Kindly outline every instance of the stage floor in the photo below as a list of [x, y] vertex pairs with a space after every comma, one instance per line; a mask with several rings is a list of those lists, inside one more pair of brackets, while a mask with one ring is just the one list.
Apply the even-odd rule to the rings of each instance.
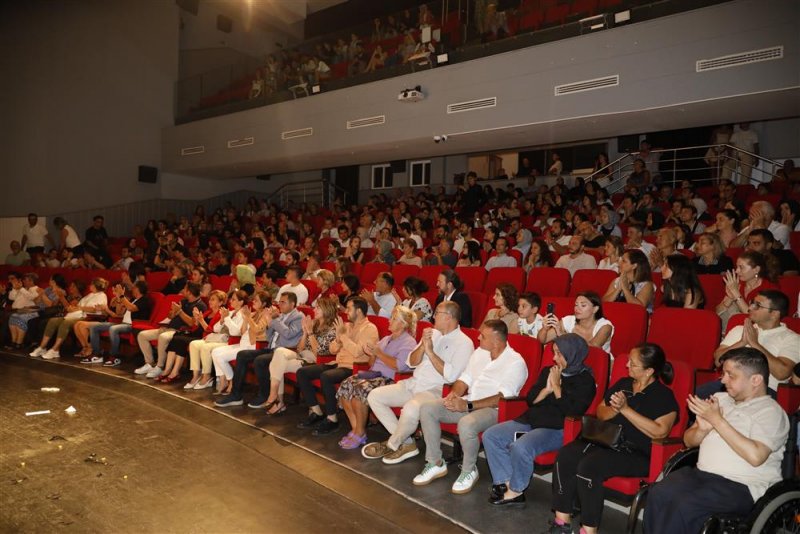
[[[459, 472], [453, 465], [447, 477], [421, 489], [410, 482], [422, 467], [422, 455], [393, 467], [362, 459], [358, 451], [342, 451], [336, 444], [347, 429], [327, 437], [315, 437], [295, 426], [306, 414], [302, 406], [290, 406], [285, 417], [271, 418], [245, 406], [228, 409], [213, 408], [210, 390], [184, 392], [182, 382], [163, 386], [131, 374], [136, 359], [127, 358], [121, 369], [82, 365], [69, 356], [55, 363], [0, 352], [0, 387], [5, 401], [0, 406], [0, 469], [7, 475], [0, 482], [0, 528], [5, 532], [29, 532], [54, 529], [81, 532], [402, 532], [465, 531], [482, 532], [540, 532], [550, 517], [550, 483], [537, 475], [527, 492], [528, 504], [524, 509], [494, 509], [486, 501], [490, 478], [484, 458], [479, 460], [480, 480], [472, 493], [458, 497], [448, 491]], [[606, 532], [623, 532], [627, 514], [606, 506], [602, 528]], [[369, 427], [370, 439], [385, 439], [382, 427]], [[51, 410], [47, 415], [25, 416], [26, 411]], [[59, 387], [58, 393], [41, 392], [40, 387]], [[63, 411], [72, 404], [78, 412], [70, 416]]]

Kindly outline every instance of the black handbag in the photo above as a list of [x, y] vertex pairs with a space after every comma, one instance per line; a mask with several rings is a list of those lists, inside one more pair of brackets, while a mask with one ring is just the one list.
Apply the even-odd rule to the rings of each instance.
[[628, 450], [623, 434], [623, 430], [622, 425], [601, 420], [593, 416], [585, 415], [582, 418], [582, 423], [581, 438], [586, 441], [599, 446], [619, 451], [624, 451]]

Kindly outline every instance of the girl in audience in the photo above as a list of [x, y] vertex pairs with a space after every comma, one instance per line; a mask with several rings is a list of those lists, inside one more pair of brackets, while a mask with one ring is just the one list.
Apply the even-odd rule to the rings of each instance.
[[340, 252], [339, 247], [337, 243], [333, 241], [328, 243], [327, 252], [328, 254], [325, 261], [330, 262], [334, 262], [338, 261]]
[[547, 314], [544, 319], [544, 324], [538, 335], [539, 340], [543, 343], [547, 343], [566, 333], [576, 333], [586, 340], [589, 345], [599, 347], [611, 355], [611, 341], [614, 330], [613, 324], [603, 317], [602, 302], [599, 295], [591, 291], [578, 293], [574, 306], [574, 314], [566, 316], [559, 320], [555, 314]]
[[540, 239], [536, 239], [532, 241], [529, 253], [525, 263], [525, 270], [528, 274], [532, 269], [540, 267], [553, 267], [553, 260], [548, 246], [544, 240]]
[[419, 267], [422, 267], [422, 258], [416, 254], [417, 244], [413, 239], [404, 239], [402, 247], [403, 255], [397, 260], [397, 264], [411, 265]]
[[268, 308], [270, 302], [264, 302], [259, 298], [252, 299], [252, 315], [247, 305], [246, 296], [240, 308], [242, 316], [241, 337], [239, 343], [230, 345], [216, 347], [211, 350], [211, 355], [218, 382], [218, 392], [225, 395], [230, 394], [232, 386], [233, 370], [230, 362], [235, 360], [238, 352], [242, 350], [254, 350], [258, 341], [265, 341], [265, 326], [264, 315], [273, 311]]
[[767, 261], [764, 255], [754, 251], [745, 251], [737, 258], [735, 271], [728, 271], [723, 274], [723, 278], [725, 285], [725, 296], [721, 303], [715, 308], [722, 321], [722, 331], [725, 332], [729, 318], [737, 313], [749, 313], [749, 304], [758, 292], [765, 289], [778, 289], [774, 273], [770, 272], [767, 266]]
[[543, 319], [539, 312], [541, 304], [541, 299], [539, 295], [532, 292], [524, 293], [519, 296], [517, 311], [519, 316], [518, 323], [518, 329], [520, 334], [536, 338], [543, 325]]
[[622, 378], [609, 388], [597, 410], [597, 418], [608, 423], [621, 425], [625, 441], [623, 449], [617, 450], [590, 443], [580, 438], [565, 446], [559, 451], [554, 468], [555, 475], [552, 481], [552, 503], [555, 513], [550, 532], [571, 533], [572, 512], [576, 502], [580, 504], [582, 531], [594, 534], [599, 526], [604, 505], [604, 481], [614, 476], [633, 477], [647, 476], [650, 466], [651, 440], [667, 438], [679, 415], [679, 407], [668, 385], [673, 381], [673, 367], [667, 362], [663, 350], [657, 345], [647, 343], [631, 350], [628, 361], [629, 377]]
[[481, 251], [481, 245], [475, 241], [467, 241], [460, 255], [460, 257], [456, 265], [458, 267], [468, 267], [481, 266], [482, 263], [480, 249]]
[[619, 273], [619, 264], [621, 257], [624, 253], [624, 246], [621, 238], [615, 235], [607, 236], [604, 247], [604, 251], [605, 257], [601, 259], [597, 268], [601, 270], [610, 270]]
[[566, 417], [582, 415], [590, 406], [595, 394], [596, 386], [592, 371], [584, 362], [589, 352], [589, 346], [583, 338], [576, 334], [566, 334], [555, 338], [553, 345], [553, 365], [544, 367], [526, 397], [528, 411], [516, 419], [494, 425], [484, 432], [482, 439], [492, 477], [492, 485], [489, 502], [497, 506], [511, 506], [525, 503], [524, 492], [532, 479], [535, 456], [559, 449], [563, 442], [564, 421]]
[[424, 295], [429, 289], [428, 285], [418, 277], [410, 276], [403, 283], [403, 291], [406, 296], [406, 299], [401, 299], [394, 288], [392, 291], [397, 302], [410, 309], [414, 312], [418, 320], [433, 322], [433, 311], [430, 303]]
[[366, 344], [364, 351], [368, 358], [369, 371], [361, 372], [344, 380], [336, 394], [349, 420], [352, 430], [338, 443], [341, 448], [349, 450], [359, 448], [367, 443], [366, 428], [368, 413], [367, 396], [373, 389], [394, 382], [395, 372], [404, 372], [409, 370], [405, 360], [416, 345], [414, 334], [417, 320], [416, 314], [406, 306], [396, 306], [393, 311], [389, 325], [390, 334], [381, 339], [377, 344]]
[[519, 333], [519, 316], [516, 311], [518, 308], [518, 293], [515, 287], [511, 283], [504, 282], [498, 284], [494, 293], [494, 303], [496, 307], [489, 310], [485, 316], [484, 321], [497, 319], [501, 320], [507, 325], [509, 334], [515, 334]]
[[364, 254], [361, 249], [361, 238], [357, 236], [354, 236], [350, 238], [348, 245], [345, 249], [343, 253], [344, 258], [348, 259], [352, 263], [362, 263], [364, 259]]
[[694, 247], [693, 233], [687, 225], [683, 224], [679, 224], [674, 227], [674, 231], [676, 236], [676, 250], [692, 250]]
[[270, 392], [267, 400], [266, 409], [268, 415], [278, 415], [286, 412], [286, 406], [284, 402], [284, 375], [288, 372], [295, 372], [304, 365], [315, 364], [318, 356], [329, 354], [331, 342], [336, 338], [334, 321], [337, 317], [337, 300], [329, 298], [318, 299], [314, 307], [314, 316], [304, 316], [302, 322], [302, 334], [296, 351], [282, 347], [275, 349], [269, 366], [270, 374]]
[[697, 274], [721, 274], [734, 268], [731, 258], [724, 254], [725, 248], [721, 236], [717, 233], [706, 232], [699, 236], [695, 248], [696, 255], [692, 260]]
[[[208, 297], [208, 308], [204, 313], [197, 310], [193, 313], [196, 329], [189, 333], [176, 333], [167, 346], [167, 358], [163, 373], [155, 380], [164, 383], [170, 383], [177, 380], [184, 361], [188, 354], [191, 362], [192, 343], [201, 342], [210, 355], [210, 345], [220, 346], [227, 343], [229, 335], [239, 335], [243, 318], [241, 312], [242, 304], [247, 299], [247, 295], [242, 289], [232, 293], [230, 299], [230, 311], [225, 305], [227, 297], [225, 293], [220, 290], [213, 290]], [[203, 389], [194, 387], [198, 384], [200, 376], [200, 369], [196, 361], [189, 365], [193, 373], [193, 378], [185, 385], [183, 389]], [[208, 385], [211, 380], [205, 380]]]
[[624, 252], [619, 263], [619, 270], [620, 276], [611, 282], [603, 298], [603, 302], [627, 302], [643, 306], [651, 313], [655, 292], [655, 288], [652, 281], [650, 264], [644, 253], [638, 249], [631, 249]]
[[696, 273], [692, 261], [682, 254], [674, 254], [666, 257], [661, 269], [663, 284], [663, 296], [662, 305], [669, 307], [677, 307], [697, 309], [703, 309], [705, 302], [704, 292]]
[[[109, 304], [105, 291], [107, 284], [106, 280], [99, 278], [94, 278], [89, 286], [89, 293], [81, 299], [76, 305], [67, 307], [65, 317], [53, 317], [48, 321], [44, 335], [38, 347], [30, 356], [41, 357], [45, 359], [53, 359], [60, 358], [60, 347], [76, 323], [86, 318], [87, 314], [95, 313]], [[50, 340], [56, 334], [56, 340], [51, 349], [47, 351], [47, 346]]]

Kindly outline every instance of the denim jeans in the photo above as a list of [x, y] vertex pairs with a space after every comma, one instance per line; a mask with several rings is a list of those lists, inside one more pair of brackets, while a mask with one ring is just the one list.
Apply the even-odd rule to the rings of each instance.
[[109, 337], [111, 344], [110, 355], [114, 356], [118, 355], [120, 346], [120, 335], [124, 333], [128, 333], [132, 331], [132, 325], [128, 324], [103, 322], [94, 325], [90, 327], [90, 340], [93, 354], [99, 355], [101, 351], [100, 346], [100, 334], [106, 331], [109, 333]]
[[[510, 420], [493, 426], [484, 432], [482, 439], [494, 484], [508, 483], [510, 489], [515, 492], [520, 493], [528, 487], [534, 470], [534, 460], [537, 455], [556, 450], [561, 447], [563, 439], [563, 430], [544, 428], [531, 429], [529, 424]], [[514, 436], [516, 432], [527, 432], [515, 441]]]

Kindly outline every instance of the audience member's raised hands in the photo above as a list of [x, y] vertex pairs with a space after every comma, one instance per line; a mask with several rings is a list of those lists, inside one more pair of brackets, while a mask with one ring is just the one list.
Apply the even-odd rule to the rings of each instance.
[[758, 332], [753, 322], [748, 318], [744, 320], [742, 335], [742, 341], [748, 346], [753, 347], [758, 345]]
[[421, 341], [426, 352], [433, 352], [432, 344], [433, 328], [424, 328], [422, 336]]
[[343, 321], [341, 317], [335, 317], [334, 324], [336, 332], [338, 336], [342, 336], [346, 334], [347, 330], [347, 324]]
[[620, 412], [628, 405], [627, 398], [626, 394], [621, 391], [617, 391], [611, 395], [609, 404], [612, 408], [618, 412]]
[[723, 280], [725, 285], [725, 289], [726, 295], [729, 299], [735, 300], [741, 297], [739, 289], [739, 279], [737, 274], [733, 271], [726, 271], [723, 275]]
[[399, 304], [403, 301], [403, 300], [400, 296], [397, 290], [398, 289], [393, 288], [391, 292], [392, 295], [395, 299], [398, 305]]
[[718, 423], [722, 418], [722, 416], [718, 400], [713, 396], [708, 399], [702, 399], [694, 395], [690, 395], [687, 399], [687, 406], [691, 412], [695, 414], [698, 420], [703, 419], [712, 427]]
[[304, 315], [301, 322], [302, 331], [306, 334], [311, 334], [313, 329], [313, 318], [308, 315]]

